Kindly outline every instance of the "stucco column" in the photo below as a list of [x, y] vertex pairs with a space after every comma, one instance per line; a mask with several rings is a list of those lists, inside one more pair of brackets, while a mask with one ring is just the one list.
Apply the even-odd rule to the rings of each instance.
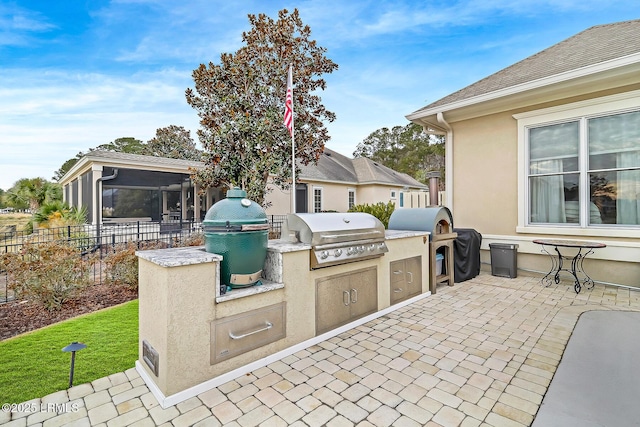
[[200, 222], [200, 212], [201, 206], [199, 192], [199, 185], [195, 184], [194, 185], [193, 189], [194, 201], [194, 222]]
[[162, 220], [164, 220], [166, 215], [166, 219], [168, 219], [168, 208], [167, 191], [163, 190], [162, 193]]
[[94, 191], [98, 191], [100, 194], [93, 194], [93, 200], [87, 205], [91, 207], [92, 215], [92, 224], [96, 226], [98, 219], [102, 217], [98, 214], [101, 212], [103, 202], [102, 191], [102, 186], [98, 184], [99, 180], [103, 175], [103, 166], [94, 164], [92, 166], [92, 180], [91, 184]]

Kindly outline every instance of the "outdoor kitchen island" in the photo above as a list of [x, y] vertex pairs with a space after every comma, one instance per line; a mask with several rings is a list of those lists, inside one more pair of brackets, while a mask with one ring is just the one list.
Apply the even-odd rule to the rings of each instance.
[[411, 302], [429, 295], [429, 233], [422, 231], [387, 231], [384, 238], [389, 251], [382, 256], [311, 269], [312, 245], [288, 240], [270, 240], [262, 280], [257, 286], [220, 292], [220, 268], [221, 256], [206, 252], [200, 247], [139, 251], [139, 359], [136, 363], [137, 370], [163, 407], [168, 407], [315, 344], [341, 332], [385, 314]]

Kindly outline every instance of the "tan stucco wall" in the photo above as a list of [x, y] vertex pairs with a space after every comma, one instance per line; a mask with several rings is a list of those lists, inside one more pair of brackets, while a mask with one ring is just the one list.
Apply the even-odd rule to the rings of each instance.
[[[401, 187], [396, 187], [374, 184], [369, 185], [362, 185], [358, 190], [356, 200], [356, 204], [362, 205], [363, 204], [376, 204], [380, 202], [385, 203], [393, 202], [397, 207], [399, 204]], [[395, 198], [391, 198], [391, 192], [395, 190]]]
[[517, 221], [517, 123], [510, 114], [505, 113], [456, 123], [454, 127], [453, 160], [454, 186], [452, 215], [453, 213], [455, 228], [476, 228], [480, 233], [499, 234], [511, 234], [515, 232]]
[[[458, 228], [474, 228], [483, 235], [482, 252], [482, 262], [490, 263], [489, 244], [496, 242], [518, 244], [518, 268], [546, 273], [551, 267], [549, 259], [540, 246], [532, 243], [533, 239], [548, 238], [605, 242], [607, 247], [590, 254], [584, 264], [585, 270], [596, 281], [640, 288], [640, 245], [637, 239], [620, 235], [608, 235], [600, 230], [598, 234], [590, 234], [588, 230], [570, 230], [565, 234], [535, 234], [535, 230], [530, 229], [525, 232], [518, 230], [518, 147], [517, 122], [513, 115], [520, 112], [533, 110], [542, 107], [538, 105], [522, 110], [505, 112], [451, 123], [453, 131], [453, 208], [454, 226]], [[554, 105], [545, 103], [545, 107]]]
[[[139, 365], [165, 396], [170, 396], [314, 337], [316, 333], [316, 279], [323, 278], [373, 266], [377, 268], [378, 310], [390, 307], [390, 262], [419, 255], [422, 259], [422, 293], [429, 291], [429, 277], [428, 236], [415, 236], [387, 241], [389, 252], [378, 258], [314, 270], [309, 269], [309, 250], [302, 250], [280, 253], [284, 288], [216, 303], [219, 261], [189, 264], [166, 267], [139, 257]], [[218, 363], [211, 364], [211, 322], [276, 304], [286, 301], [286, 337]], [[159, 354], [159, 375], [155, 376], [143, 360], [142, 340], [147, 340]], [[163, 256], [168, 257], [186, 249], [179, 248], [155, 251]]]

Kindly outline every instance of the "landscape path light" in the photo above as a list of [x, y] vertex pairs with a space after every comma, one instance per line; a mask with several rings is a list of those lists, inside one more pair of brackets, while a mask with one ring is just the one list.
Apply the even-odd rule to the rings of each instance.
[[71, 352], [71, 361], [69, 381], [69, 388], [71, 388], [73, 384], [74, 369], [75, 359], [75, 353], [87, 347], [85, 344], [77, 342], [73, 342], [62, 349], [63, 352]]

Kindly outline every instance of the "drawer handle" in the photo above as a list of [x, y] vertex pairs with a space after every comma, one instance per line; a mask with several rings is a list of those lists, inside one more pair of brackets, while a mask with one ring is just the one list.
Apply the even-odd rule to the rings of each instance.
[[351, 302], [353, 303], [357, 303], [358, 299], [358, 293], [356, 289], [354, 288], [352, 288], [351, 291]]
[[350, 295], [348, 291], [343, 291], [343, 303], [345, 306], [349, 306], [350, 304]]
[[410, 277], [410, 279], [408, 283], [410, 284], [413, 283], [413, 276], [412, 272], [407, 272], [407, 273]]
[[260, 329], [255, 330], [244, 334], [239, 335], [235, 335], [230, 331], [229, 333], [229, 337], [235, 340], [245, 338], [245, 337], [253, 335], [260, 332], [266, 331], [272, 328], [273, 324], [267, 321], [265, 327]]
[[403, 289], [401, 288], [397, 288], [392, 292], [396, 293], [400, 293], [403, 292]]
[[401, 270], [395, 270], [397, 271], [393, 271], [394, 276], [395, 275], [399, 275], [403, 273], [403, 271]]

